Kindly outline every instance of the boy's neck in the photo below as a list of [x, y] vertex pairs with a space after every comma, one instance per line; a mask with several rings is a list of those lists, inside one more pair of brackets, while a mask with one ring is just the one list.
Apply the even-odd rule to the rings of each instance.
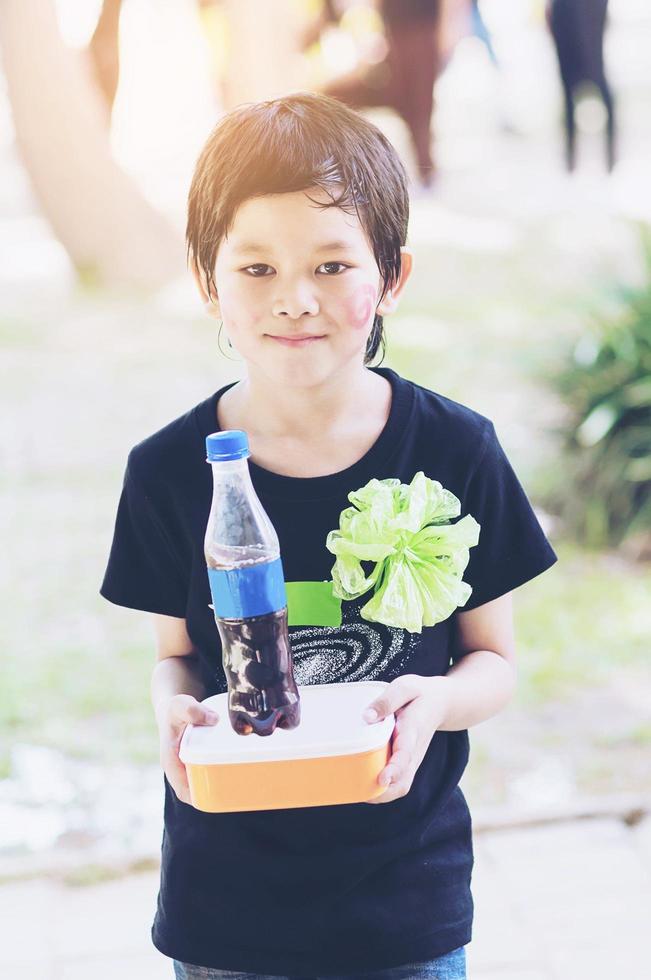
[[323, 436], [329, 433], [344, 433], [351, 428], [355, 429], [362, 425], [386, 422], [391, 404], [391, 386], [386, 379], [360, 364], [354, 364], [319, 385], [307, 387], [295, 386], [283, 386], [254, 370], [221, 397], [218, 410], [220, 424], [224, 428], [243, 428], [251, 435], [270, 439], [287, 437], [297, 439], [313, 440], [316, 434]]

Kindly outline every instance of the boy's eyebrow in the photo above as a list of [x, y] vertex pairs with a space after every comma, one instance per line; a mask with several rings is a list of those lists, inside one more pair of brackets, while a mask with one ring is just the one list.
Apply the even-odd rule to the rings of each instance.
[[[270, 246], [253, 242], [242, 242], [233, 247], [233, 253], [263, 252], [272, 250]], [[344, 241], [334, 241], [317, 245], [314, 252], [336, 251], [337, 250], [354, 251], [354, 245]]]

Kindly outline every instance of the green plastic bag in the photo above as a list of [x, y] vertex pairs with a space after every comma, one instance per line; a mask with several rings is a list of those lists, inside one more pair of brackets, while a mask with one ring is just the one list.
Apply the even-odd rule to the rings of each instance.
[[[460, 500], [439, 483], [418, 472], [408, 486], [395, 479], [373, 480], [347, 497], [353, 505], [340, 514], [340, 528], [327, 534], [326, 547], [337, 557], [332, 570], [334, 595], [345, 600], [355, 599], [373, 588], [373, 595], [360, 611], [364, 619], [420, 633], [424, 626], [432, 626], [448, 618], [457, 607], [465, 605], [473, 589], [461, 579], [469, 560], [469, 548], [478, 545], [480, 526], [470, 514], [453, 525], [450, 520], [460, 515]], [[361, 563], [376, 563], [367, 573]]]

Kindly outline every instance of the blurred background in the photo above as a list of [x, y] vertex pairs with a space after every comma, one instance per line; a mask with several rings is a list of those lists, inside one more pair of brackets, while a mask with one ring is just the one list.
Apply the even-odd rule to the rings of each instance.
[[[133, 444], [241, 373], [242, 363], [225, 357], [186, 272], [183, 235], [187, 189], [198, 150], [220, 115], [237, 104], [303, 89], [326, 91], [361, 108], [393, 140], [409, 169], [412, 199], [409, 242], [415, 252], [415, 273], [397, 314], [388, 319], [388, 366], [490, 417], [561, 561], [552, 570], [518, 590], [515, 601], [520, 671], [518, 696], [498, 718], [471, 730], [471, 762], [462, 784], [475, 817], [480, 885], [489, 894], [490, 835], [579, 820], [576, 841], [585, 841], [586, 827], [617, 822], [616, 845], [639, 848], [611, 865], [631, 869], [618, 901], [650, 905], [651, 592], [651, 6], [644, 0], [432, 0], [428, 2], [273, 0], [3, 0], [0, 8], [0, 359], [4, 408], [0, 420], [3, 567], [0, 723], [0, 903], [19, 938], [2, 955], [18, 977], [53, 978], [97, 977], [119, 947], [79, 947], [79, 931], [37, 944], [20, 932], [46, 893], [33, 891], [37, 879], [73, 885], [80, 915], [96, 882], [141, 870], [131, 965], [122, 959], [122, 976], [167, 977], [170, 965], [147, 946], [160, 842], [163, 790], [148, 686], [155, 659], [152, 630], [145, 615], [112, 607], [99, 597], [127, 452]], [[520, 966], [494, 956], [481, 917], [494, 898], [477, 907], [481, 978], [598, 978], [595, 968], [522, 951]], [[578, 874], [598, 861], [614, 840], [606, 832]], [[109, 915], [128, 904], [117, 891], [102, 899]], [[522, 887], [525, 871], [502, 888]], [[612, 928], [612, 903], [601, 910]]]

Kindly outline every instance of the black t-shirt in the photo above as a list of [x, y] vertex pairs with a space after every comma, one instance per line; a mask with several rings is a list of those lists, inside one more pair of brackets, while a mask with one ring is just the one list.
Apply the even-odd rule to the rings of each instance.
[[[440, 956], [470, 941], [473, 909], [470, 886], [473, 859], [470, 814], [458, 784], [468, 758], [468, 731], [437, 731], [407, 795], [388, 804], [360, 804], [223, 814], [207, 814], [179, 801], [166, 779], [161, 881], [152, 938], [159, 951], [178, 960], [220, 969], [276, 974], [329, 974], [381, 969]], [[284, 477], [249, 462], [254, 487], [278, 534], [286, 582], [329, 581], [335, 557], [325, 547], [326, 538], [349, 503], [347, 495], [373, 479], [396, 478], [408, 484], [419, 469], [460, 498], [462, 515], [472, 514], [482, 527], [463, 578], [474, 589], [463, 610], [475, 608], [512, 590], [549, 568], [557, 560], [498, 441], [492, 422], [468, 407], [405, 380], [387, 368], [375, 368], [393, 387], [389, 419], [376, 442], [360, 460], [341, 472], [313, 478]], [[138, 445], [130, 452], [102, 596], [119, 605], [186, 619], [188, 632], [198, 651], [207, 696], [226, 690], [219, 636], [213, 616], [202, 544], [212, 496], [212, 471], [205, 461], [205, 436], [218, 428], [216, 405], [228, 385]], [[296, 681], [301, 684], [380, 679], [389, 682], [401, 674], [443, 675], [458, 655], [455, 637], [456, 614], [417, 635], [360, 619], [359, 612], [368, 596], [344, 603], [341, 626], [290, 627]]]

